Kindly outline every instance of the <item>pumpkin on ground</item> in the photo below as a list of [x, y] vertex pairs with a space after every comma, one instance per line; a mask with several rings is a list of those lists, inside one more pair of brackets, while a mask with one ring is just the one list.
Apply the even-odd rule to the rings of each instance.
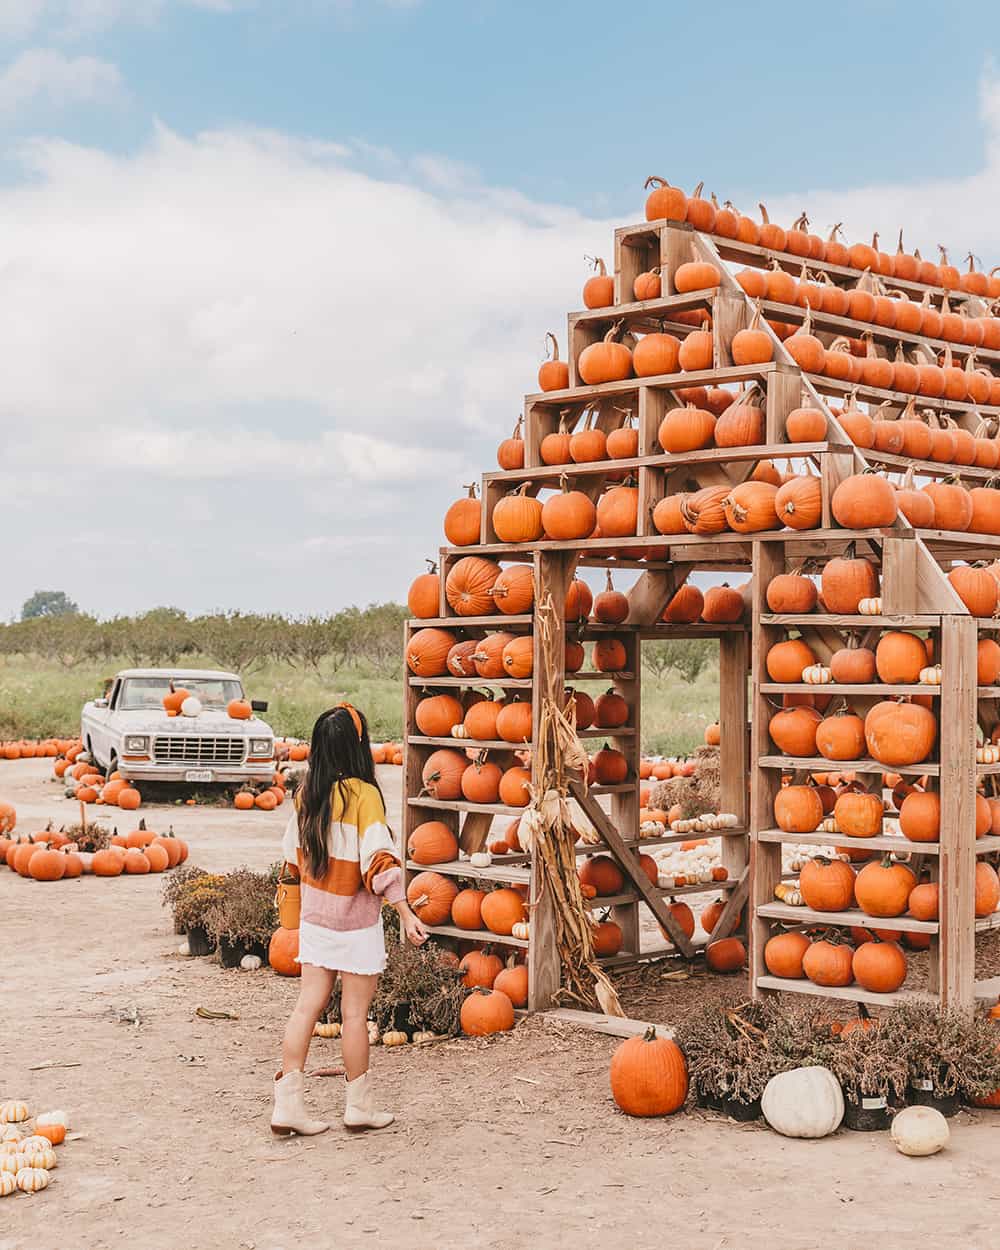
[[509, 1030], [515, 1025], [514, 1008], [510, 998], [502, 991], [480, 987], [474, 990], [463, 1002], [460, 1013], [460, 1022], [463, 1032], [470, 1036], [485, 1036]]
[[654, 1026], [650, 1026], [643, 1036], [630, 1038], [619, 1046], [612, 1057], [610, 1069], [610, 1087], [615, 1102], [626, 1114], [642, 1117], [669, 1115], [680, 1109], [686, 1100], [688, 1088], [687, 1064], [679, 1047], [671, 1040], [658, 1037]]
[[268, 963], [281, 976], [297, 977], [301, 975], [301, 965], [298, 961], [299, 937], [298, 930], [281, 928], [279, 927], [271, 937], [268, 950]]
[[922, 1157], [935, 1154], [946, 1146], [950, 1139], [950, 1130], [945, 1116], [935, 1108], [919, 1105], [905, 1107], [894, 1116], [890, 1130], [890, 1137], [899, 1152], [907, 1156]]

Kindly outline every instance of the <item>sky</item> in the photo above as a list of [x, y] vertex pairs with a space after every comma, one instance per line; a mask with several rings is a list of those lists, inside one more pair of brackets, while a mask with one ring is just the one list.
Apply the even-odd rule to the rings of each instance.
[[938, 242], [1000, 264], [1000, 18], [994, 5], [971, 0], [962, 10], [964, 38], [925, 0], [894, 2], [697, 6], [639, 0], [619, 10], [581, 0], [0, 0], [0, 493], [6, 518], [0, 619], [11, 619], [35, 588], [59, 589], [103, 617], [169, 603], [193, 612], [225, 609], [309, 614], [405, 596], [407, 584], [442, 542], [441, 515], [465, 484], [488, 470], [534, 384], [547, 329], [565, 338], [566, 313], [579, 306], [585, 254], [611, 255], [613, 227], [642, 218], [643, 179], [654, 172], [690, 190], [699, 181], [748, 212], [763, 198], [777, 221], [808, 212], [818, 230], [844, 220], [850, 240], [877, 230], [934, 254]]

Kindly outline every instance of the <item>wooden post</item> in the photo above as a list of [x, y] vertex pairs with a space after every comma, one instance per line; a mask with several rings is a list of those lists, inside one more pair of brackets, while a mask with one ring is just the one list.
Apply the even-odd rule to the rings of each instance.
[[719, 291], [714, 298], [712, 311], [713, 317], [713, 344], [714, 364], [716, 368], [724, 368], [734, 365], [731, 350], [733, 336], [748, 325], [748, 307], [746, 298], [729, 291]]
[[[629, 776], [633, 783], [629, 790], [611, 795], [611, 822], [624, 840], [638, 839], [639, 827], [639, 767], [640, 741], [638, 732], [633, 736], [616, 744], [624, 753], [628, 762]], [[620, 636], [625, 644], [627, 656], [625, 671], [632, 673], [632, 677], [624, 680], [616, 676], [612, 679], [613, 689], [624, 698], [629, 708], [629, 724], [641, 730], [641, 646], [637, 629], [623, 627]], [[622, 949], [639, 955], [639, 904], [635, 901], [616, 905], [612, 910], [613, 919], [622, 930]]]
[[767, 610], [765, 594], [771, 579], [784, 570], [784, 550], [777, 544], [755, 541], [753, 545], [752, 677], [753, 691], [750, 773], [750, 897], [749, 901], [750, 981], [752, 994], [759, 997], [758, 978], [766, 973], [762, 951], [770, 933], [767, 919], [757, 916], [757, 908], [774, 901], [773, 892], [781, 877], [781, 844], [758, 841], [757, 834], [773, 826], [773, 803], [780, 784], [780, 774], [777, 770], [760, 768], [758, 759], [771, 753], [768, 731], [771, 709], [759, 686], [766, 680], [765, 657], [770, 646], [782, 636], [780, 627], [762, 625], [760, 618]]
[[939, 982], [942, 1005], [969, 1012], [974, 1004], [975, 956], [974, 880], [975, 868], [974, 826], [977, 773], [975, 758], [977, 695], [977, 627], [973, 617], [943, 616], [941, 630], [941, 663], [945, 676], [941, 689], [940, 742], [941, 819], [939, 840], [940, 950]]
[[790, 412], [802, 405], [802, 378], [797, 370], [793, 371], [786, 368], [779, 368], [770, 374], [767, 383], [765, 419], [765, 440], [767, 444], [786, 442], [785, 422]]
[[[719, 710], [720, 740], [720, 811], [736, 813], [742, 829], [748, 829], [749, 799], [748, 676], [749, 672], [750, 639], [747, 632], [723, 634], [720, 639], [719, 662], [720, 705]], [[721, 837], [722, 864], [729, 870], [730, 877], [739, 878], [748, 861], [748, 844], [746, 839]]]
[[[575, 567], [577, 554], [565, 551], [537, 552], [534, 557], [535, 599], [536, 605], [547, 596], [551, 596], [554, 609], [552, 634], [546, 647], [537, 628], [537, 613], [533, 644], [533, 667], [532, 742], [540, 742], [539, 725], [543, 692], [547, 690], [563, 690], [565, 685], [565, 600]], [[556, 942], [554, 909], [548, 892], [543, 890], [539, 858], [533, 855], [530, 879], [530, 941], [528, 953], [529, 990], [529, 1010], [543, 1010], [551, 1006], [561, 981], [561, 967]]]
[[887, 537], [883, 544], [881, 576], [881, 593], [883, 614], [888, 615], [913, 613], [917, 611], [917, 546], [912, 537]]

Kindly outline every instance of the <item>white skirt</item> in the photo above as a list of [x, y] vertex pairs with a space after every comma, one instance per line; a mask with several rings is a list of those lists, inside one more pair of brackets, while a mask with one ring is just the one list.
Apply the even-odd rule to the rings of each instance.
[[299, 962], [335, 971], [360, 975], [378, 975], [385, 969], [386, 953], [382, 923], [380, 918], [373, 926], [359, 930], [334, 930], [304, 921], [300, 921], [299, 938]]

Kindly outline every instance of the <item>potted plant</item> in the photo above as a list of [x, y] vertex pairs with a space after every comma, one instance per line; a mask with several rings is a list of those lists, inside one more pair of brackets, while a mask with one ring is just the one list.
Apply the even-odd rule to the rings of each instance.
[[[216, 947], [216, 940], [209, 934], [206, 924], [206, 918], [209, 911], [222, 897], [222, 875], [211, 874], [195, 868], [188, 868], [186, 878], [176, 882], [176, 888], [169, 898], [176, 932], [187, 934], [190, 954], [202, 956], [213, 953]], [[164, 894], [175, 884], [172, 880], [165, 887]]]
[[884, 1131], [890, 1127], [894, 1111], [905, 1099], [909, 1076], [908, 1065], [891, 1028], [882, 1028], [878, 1020], [858, 1018], [816, 1049], [816, 1061], [830, 1068], [841, 1084], [845, 1103], [843, 1126], [856, 1131]]
[[720, 1007], [715, 1004], [695, 1013], [678, 1028], [675, 1038], [685, 1055], [691, 1082], [699, 1105], [719, 1110], [738, 1121], [750, 1121], [759, 1118], [761, 1096], [771, 1077], [802, 1062], [791, 1043], [792, 1030], [782, 1045], [774, 1045], [769, 1034], [781, 1017], [782, 1009], [775, 1000], [761, 1000]]
[[219, 895], [205, 911], [204, 923], [209, 935], [217, 944], [221, 963], [226, 967], [237, 967], [246, 955], [257, 955], [266, 963], [269, 940], [279, 924], [275, 904], [275, 878], [273, 873], [256, 873], [245, 867], [225, 874], [220, 883]]

